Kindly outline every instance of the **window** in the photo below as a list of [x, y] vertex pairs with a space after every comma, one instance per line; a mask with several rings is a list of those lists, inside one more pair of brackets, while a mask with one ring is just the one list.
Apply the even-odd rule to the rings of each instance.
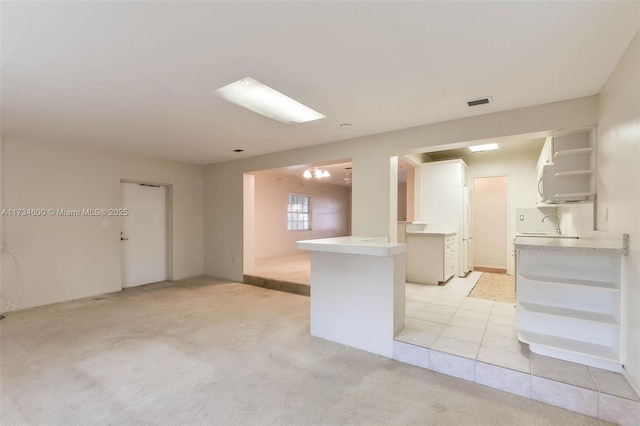
[[310, 230], [310, 196], [297, 194], [288, 194], [287, 219], [287, 230]]

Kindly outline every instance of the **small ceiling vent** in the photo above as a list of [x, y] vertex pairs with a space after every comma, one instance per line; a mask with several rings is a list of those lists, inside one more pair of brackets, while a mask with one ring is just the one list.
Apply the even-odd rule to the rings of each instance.
[[467, 105], [470, 107], [491, 103], [492, 101], [492, 97], [488, 97], [480, 98], [467, 101]]

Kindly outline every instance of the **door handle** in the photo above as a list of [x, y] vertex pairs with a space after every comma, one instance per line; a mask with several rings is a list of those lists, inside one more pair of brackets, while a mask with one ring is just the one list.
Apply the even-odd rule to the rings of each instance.
[[129, 238], [127, 238], [121, 237], [120, 240], [123, 241], [129, 240]]

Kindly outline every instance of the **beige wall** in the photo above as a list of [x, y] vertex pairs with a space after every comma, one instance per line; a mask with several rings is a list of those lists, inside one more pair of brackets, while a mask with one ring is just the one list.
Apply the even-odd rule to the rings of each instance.
[[243, 264], [237, 260], [243, 256], [243, 218], [242, 213], [243, 197], [242, 193], [244, 173], [308, 163], [335, 162], [351, 158], [353, 166], [352, 203], [352, 234], [359, 236], [392, 236], [392, 226], [396, 230], [396, 212], [397, 166], [390, 163], [390, 157], [396, 153], [417, 152], [424, 148], [471, 141], [546, 131], [553, 129], [568, 128], [596, 124], [597, 97], [587, 97], [578, 99], [450, 121], [317, 146], [205, 166], [205, 269], [207, 274], [234, 280], [242, 280]]
[[507, 241], [508, 229], [508, 188], [509, 180], [508, 176], [497, 177], [475, 178], [473, 186], [473, 210], [474, 232], [473, 236], [474, 246], [474, 266], [507, 269], [508, 261], [508, 245]]
[[[297, 240], [324, 238], [349, 235], [349, 207], [350, 189], [346, 187], [325, 184], [321, 182], [288, 176], [270, 172], [263, 172], [254, 174], [255, 184], [255, 217], [255, 258], [257, 259], [294, 254], [298, 252], [295, 244]], [[287, 201], [289, 192], [311, 196], [312, 219], [311, 230], [305, 231], [287, 231]]]
[[[597, 152], [598, 230], [629, 233], [629, 255], [625, 258], [626, 264], [624, 279], [626, 286], [623, 298], [625, 316], [624, 320], [623, 339], [626, 343], [625, 369], [635, 384], [636, 389], [640, 389], [640, 293], [640, 77], [640, 34], [637, 34], [604, 86], [599, 97], [599, 119]], [[608, 222], [605, 218], [605, 209], [608, 209]]]
[[[70, 148], [65, 145], [17, 139], [5, 136], [5, 208], [60, 208], [71, 209], [94, 208], [116, 208], [120, 206], [120, 180], [124, 179], [171, 184], [173, 197], [173, 222], [172, 227], [173, 249], [172, 267], [174, 279], [203, 274], [203, 167], [174, 162], [139, 158], [103, 153], [87, 149]], [[6, 248], [16, 256], [21, 268], [23, 286], [19, 307], [30, 307], [121, 290], [120, 218], [116, 217], [6, 217]], [[102, 228], [103, 219], [111, 222], [111, 228]], [[3, 286], [16, 284], [3, 279]]]
[[[537, 197], [536, 189], [537, 185], [537, 177], [536, 164], [541, 150], [535, 147], [515, 151], [493, 151], [478, 155], [468, 155], [464, 159], [468, 166], [467, 173], [467, 186], [473, 188], [475, 178], [484, 177], [507, 176], [509, 180], [507, 212], [508, 216], [508, 233], [503, 241], [503, 246], [508, 255], [508, 262], [507, 269], [509, 274], [514, 274], [515, 258], [513, 252], [512, 241], [516, 231], [516, 224], [515, 209], [536, 207]], [[480, 228], [482, 223], [474, 219], [474, 235]], [[475, 250], [477, 255], [479, 250]]]

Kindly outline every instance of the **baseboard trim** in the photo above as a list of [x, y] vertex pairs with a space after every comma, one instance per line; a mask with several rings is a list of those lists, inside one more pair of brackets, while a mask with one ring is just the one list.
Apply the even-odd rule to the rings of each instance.
[[474, 271], [475, 271], [500, 274], [507, 274], [507, 269], [505, 268], [485, 267], [481, 266], [474, 266]]

